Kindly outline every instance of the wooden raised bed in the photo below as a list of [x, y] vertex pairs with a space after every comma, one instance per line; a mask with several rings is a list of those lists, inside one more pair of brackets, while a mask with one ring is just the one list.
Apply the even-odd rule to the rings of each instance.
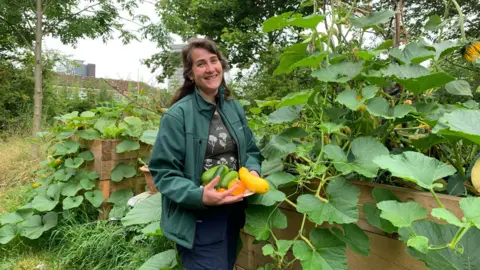
[[146, 183], [144, 175], [136, 176], [117, 182], [111, 181], [111, 171], [120, 163], [137, 163], [137, 159], [140, 157], [148, 156], [151, 150], [151, 146], [140, 142], [140, 149], [136, 151], [132, 151], [124, 153], [116, 153], [116, 146], [124, 140], [104, 140], [98, 139], [96, 140], [82, 140], [81, 142], [86, 148], [92, 152], [95, 159], [89, 165], [89, 170], [96, 171], [99, 177], [97, 183], [97, 187], [102, 193], [105, 199], [102, 205], [103, 212], [99, 218], [106, 219], [112, 206], [107, 200], [114, 191], [125, 189], [131, 189], [135, 195], [142, 193], [146, 190]]
[[[356, 224], [365, 231], [370, 240], [370, 256], [366, 257], [352, 252], [347, 248], [348, 269], [363, 270], [424, 270], [426, 268], [422, 262], [413, 258], [407, 253], [405, 244], [401, 241], [388, 236], [384, 232], [369, 224], [365, 218], [362, 209], [363, 205], [370, 202], [375, 203], [372, 193], [373, 188], [378, 187], [387, 189], [391, 191], [404, 202], [410, 201], [414, 201], [431, 211], [432, 208], [439, 208], [430, 192], [429, 193], [400, 187], [355, 181], [350, 182], [360, 188], [360, 194], [358, 203], [359, 213], [359, 220]], [[236, 265], [236, 269], [243, 270], [257, 269], [267, 263], [273, 263], [270, 257], [263, 256], [262, 251], [262, 245], [258, 244], [253, 244], [254, 237], [242, 230], [240, 236], [243, 242], [243, 247], [237, 259]], [[290, 205], [283, 203], [279, 207], [283, 213], [287, 216], [288, 228], [283, 230], [277, 229], [274, 230], [277, 237], [281, 239], [293, 239], [297, 234], [300, 228], [303, 214], [299, 213]], [[459, 207], [459, 197], [440, 194], [438, 196], [447, 209], [453, 213], [459, 218], [463, 217], [463, 213]], [[306, 236], [314, 225], [307, 220], [305, 226]], [[297, 260], [293, 265], [292, 269], [298, 270], [302, 269], [300, 264]], [[438, 223], [442, 223], [438, 219], [434, 218], [429, 214], [427, 218]]]

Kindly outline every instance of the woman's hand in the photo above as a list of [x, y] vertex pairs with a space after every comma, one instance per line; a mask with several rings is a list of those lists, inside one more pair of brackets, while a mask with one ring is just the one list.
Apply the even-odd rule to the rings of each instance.
[[250, 171], [250, 175], [251, 174], [257, 177], [261, 177], [260, 176], [257, 172], [258, 171]]
[[208, 184], [204, 188], [202, 200], [202, 203], [207, 206], [227, 204], [243, 201], [243, 194], [232, 196], [232, 192], [237, 188], [238, 184], [235, 185], [231, 188], [223, 192], [219, 192], [215, 190], [215, 186], [218, 182], [221, 177], [217, 176]]

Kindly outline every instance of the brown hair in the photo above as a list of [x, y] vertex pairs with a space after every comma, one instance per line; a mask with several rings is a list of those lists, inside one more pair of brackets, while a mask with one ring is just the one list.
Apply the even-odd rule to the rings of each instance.
[[[171, 101], [171, 106], [189, 94], [194, 92], [195, 88], [195, 82], [189, 78], [192, 74], [192, 69], [193, 65], [192, 56], [193, 49], [202, 48], [216, 55], [220, 61], [222, 66], [223, 72], [228, 71], [228, 64], [225, 58], [214, 42], [208, 39], [194, 38], [188, 39], [188, 44], [182, 50], [181, 54], [183, 66], [183, 75], [184, 81], [182, 86], [177, 89]], [[230, 96], [231, 92], [226, 85], [224, 74], [222, 74], [222, 80], [221, 85], [225, 88], [224, 94], [225, 98]]]

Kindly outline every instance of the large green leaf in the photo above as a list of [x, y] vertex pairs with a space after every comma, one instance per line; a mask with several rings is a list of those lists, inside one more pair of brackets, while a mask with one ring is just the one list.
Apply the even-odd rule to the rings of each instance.
[[141, 136], [143, 132], [143, 128], [142, 127], [143, 123], [141, 119], [137, 117], [133, 116], [128, 116], [130, 117], [125, 117], [122, 122], [119, 123], [118, 127], [125, 130], [123, 134], [132, 137], [139, 137]]
[[276, 159], [281, 158], [289, 154], [294, 152], [296, 148], [295, 145], [291, 141], [292, 139], [297, 138], [308, 136], [308, 134], [303, 128], [297, 127], [293, 127], [285, 130], [279, 134], [272, 137], [272, 139], [267, 144], [261, 151], [263, 156], [268, 159]]
[[368, 237], [362, 229], [355, 224], [342, 224], [343, 231], [336, 227], [333, 227], [332, 229], [337, 237], [346, 244], [347, 244], [350, 249], [354, 252], [366, 256], [370, 256], [370, 243]]
[[21, 235], [27, 238], [32, 239], [38, 239], [45, 231], [49, 230], [57, 225], [58, 219], [58, 213], [54, 212], [50, 212], [41, 217], [38, 215], [34, 215], [19, 224], [20, 232], [21, 230]]
[[355, 158], [352, 162], [349, 161], [346, 155], [340, 147], [332, 144], [325, 146], [324, 151], [329, 158], [335, 161], [334, 165], [336, 169], [340, 171], [344, 174], [347, 174], [353, 171], [371, 178], [376, 176], [378, 171], [378, 166], [372, 161], [376, 157], [386, 155], [389, 153], [386, 147], [375, 139], [371, 137], [360, 137], [353, 140], [351, 150], [352, 153]]
[[158, 130], [145, 130], [142, 134], [139, 140], [147, 144], [152, 145], [154, 144], [157, 136]]
[[61, 169], [55, 172], [54, 177], [57, 180], [65, 182], [69, 180], [74, 174], [75, 176], [75, 170], [71, 168], [64, 168], [66, 169]]
[[115, 182], [119, 182], [125, 178], [130, 178], [134, 176], [137, 172], [137, 171], [134, 165], [123, 163], [119, 163], [111, 172], [111, 180]]
[[90, 119], [94, 117], [95, 115], [95, 113], [91, 111], [85, 111], [81, 113], [80, 116], [80, 117]]
[[426, 60], [434, 57], [435, 51], [431, 50], [427, 47], [421, 44], [417, 43], [409, 43], [403, 50], [398, 48], [392, 49], [389, 53], [390, 55], [403, 63], [408, 64], [412, 63], [419, 64]]
[[295, 62], [289, 66], [287, 72], [292, 72], [295, 68], [300, 67], [317, 67], [323, 60], [328, 54], [328, 52], [324, 51], [322, 52], [315, 52], [307, 57]]
[[429, 73], [428, 69], [420, 65], [416, 64], [400, 65], [395, 63], [391, 63], [385, 68], [380, 71], [383, 75], [388, 76], [392, 76], [394, 80], [403, 85], [410, 91], [417, 94], [420, 94], [429, 89], [442, 86], [451, 81], [455, 80], [455, 78], [448, 74], [443, 72], [441, 72], [430, 74]]
[[327, 67], [328, 68], [321, 69], [314, 71], [311, 75], [321, 81], [326, 82], [335, 82], [344, 83], [352, 79], [358, 75], [361, 71], [363, 64], [362, 62], [352, 63], [354, 62], [339, 62], [341, 63], [336, 63]]
[[103, 134], [105, 134], [105, 127], [116, 125], [117, 119], [106, 116], [102, 116], [95, 122], [94, 127]]
[[428, 251], [429, 246], [428, 245], [429, 239], [423, 236], [415, 236], [408, 239], [407, 244], [408, 247], [411, 247], [423, 253], [427, 253]]
[[74, 169], [78, 168], [84, 163], [84, 159], [82, 158], [77, 158], [73, 159], [71, 158], [67, 158], [64, 163], [65, 167], [69, 168], [73, 168]]
[[161, 211], [161, 194], [157, 192], [157, 194], [149, 196], [149, 197], [138, 202], [127, 214], [121, 221], [122, 221], [123, 226], [128, 226], [142, 224], [147, 224], [156, 221], [160, 221]]
[[80, 191], [82, 188], [82, 186], [78, 183], [72, 181], [66, 183], [65, 186], [63, 186], [61, 194], [64, 196], [75, 196], [79, 190]]
[[392, 233], [397, 232], [397, 228], [389, 221], [380, 217], [381, 213], [381, 211], [375, 204], [371, 203], [367, 203], [363, 205], [362, 210], [368, 223], [374, 226], [387, 233]]
[[53, 200], [46, 195], [37, 195], [32, 201], [32, 207], [37, 210], [41, 212], [45, 212], [50, 211], [55, 208], [55, 206], [60, 202], [57, 200]]
[[375, 200], [378, 203], [384, 201], [390, 200], [394, 200], [400, 202], [402, 201], [388, 189], [375, 187], [372, 191], [372, 196]]
[[265, 179], [275, 187], [278, 188], [282, 186], [290, 183], [294, 181], [295, 181], [296, 177], [293, 175], [289, 173], [283, 172], [277, 172], [275, 173], [270, 175]]
[[80, 180], [80, 185], [83, 189], [88, 190], [90, 190], [94, 188], [95, 187], [95, 183], [91, 182], [91, 180], [87, 179], [84, 179]]
[[310, 240], [315, 249], [313, 251], [305, 241], [298, 240], [294, 242], [293, 251], [294, 257], [301, 261], [302, 270], [316, 270], [321, 269], [336, 270], [347, 269], [346, 245], [327, 229], [313, 228], [310, 232]]
[[271, 230], [275, 228], [284, 229], [287, 227], [287, 219], [285, 215], [275, 206], [268, 207], [266, 206], [254, 205], [246, 209], [246, 220], [245, 229], [248, 233], [252, 235], [258, 240], [267, 240], [270, 236]]
[[263, 162], [262, 160], [261, 169], [263, 175], [269, 175], [274, 173], [283, 171], [284, 167], [284, 166], [283, 162], [281, 158], [273, 158], [269, 159], [265, 159]]
[[118, 220], [119, 220], [125, 216], [125, 213], [127, 209], [127, 206], [125, 205], [119, 205], [115, 204], [112, 208], [109, 213], [109, 219]]
[[288, 20], [288, 24], [292, 26], [295, 26], [303, 28], [311, 29], [315, 29], [319, 23], [325, 19], [324, 15], [323, 15], [314, 14], [303, 17], [295, 17]]
[[128, 200], [133, 197], [134, 194], [133, 194], [132, 190], [128, 189], [121, 189], [123, 190], [118, 190], [112, 193], [108, 199], [107, 202], [114, 203], [112, 204], [123, 206], [127, 205]]
[[395, 11], [391, 10], [382, 10], [384, 11], [374, 12], [372, 13], [367, 16], [359, 17], [351, 17], [350, 20], [353, 26], [357, 28], [361, 28], [365, 30], [372, 27], [378, 28], [379, 25], [383, 23], [388, 22], [390, 19], [395, 13]]
[[8, 224], [0, 228], [0, 244], [6, 244], [12, 240], [17, 234], [17, 226], [14, 224]]
[[442, 22], [440, 16], [435, 14], [435, 15], [430, 16], [428, 20], [425, 24], [424, 26], [425, 30], [430, 31], [435, 31], [442, 27]]
[[294, 242], [293, 240], [278, 240], [276, 241], [277, 249], [276, 251], [271, 244], [268, 244], [262, 247], [263, 254], [266, 256], [270, 255], [275, 254], [281, 257], [284, 257]]
[[416, 94], [421, 94], [429, 89], [443, 86], [447, 83], [456, 79], [447, 73], [443, 72], [438, 72], [428, 75], [419, 77], [407, 79], [403, 79], [395, 77], [394, 80], [406, 87], [406, 89]]
[[467, 197], [469, 198], [464, 198], [460, 200], [460, 208], [463, 210], [465, 219], [470, 222], [475, 226], [480, 229], [480, 197]]
[[453, 166], [445, 164], [434, 158], [429, 157], [417, 152], [407, 151], [398, 155], [380, 156], [373, 159], [373, 160], [380, 168], [388, 170], [392, 173], [393, 176], [399, 177], [409, 181], [411, 181], [424, 188], [429, 189], [433, 189], [435, 186], [434, 181], [453, 174], [457, 171]]
[[289, 18], [292, 14], [294, 12], [288, 12], [275, 16], [271, 17], [264, 21], [262, 25], [262, 32], [267, 33], [275, 30], [279, 30], [287, 26], [287, 22]]
[[306, 104], [313, 92], [313, 90], [302, 90], [304, 91], [293, 92], [288, 94], [284, 97], [282, 98], [280, 102], [277, 106], [277, 109], [283, 107], [287, 106], [302, 105]]
[[445, 86], [446, 91], [451, 94], [454, 95], [468, 96], [473, 97], [472, 92], [472, 91], [468, 82], [464, 80], [456, 80], [448, 83]]
[[[437, 270], [435, 269], [450, 270], [469, 270], [480, 269], [479, 245], [480, 239], [480, 231], [476, 228], [470, 228], [459, 242], [457, 246], [462, 248], [463, 252], [459, 252], [455, 249], [446, 248], [437, 250], [429, 250], [426, 254], [409, 247], [407, 250], [410, 255], [424, 262], [428, 269]], [[412, 226], [417, 236], [422, 236], [429, 239], [429, 245], [435, 247], [442, 246], [451, 242], [459, 228], [453, 225], [447, 224], [440, 224], [426, 220], [414, 222]], [[401, 228], [399, 231], [400, 239], [407, 243], [413, 236], [410, 228]]]
[[437, 124], [432, 131], [434, 133], [465, 138], [475, 143], [480, 144], [480, 110], [471, 110], [461, 109], [448, 113], [444, 114], [440, 119]]
[[321, 224], [326, 221], [330, 224], [339, 223], [337, 224], [352, 223], [357, 221], [359, 215], [357, 206], [358, 198], [360, 192], [359, 188], [349, 183], [343, 178], [336, 178], [328, 183], [326, 191], [328, 202], [324, 202], [312, 195], [306, 194], [299, 196], [297, 200], [297, 211], [308, 215], [309, 219], [318, 224]]
[[76, 153], [80, 148], [81, 146], [81, 144], [75, 141], [65, 141], [67, 142], [59, 143], [55, 144], [55, 154], [60, 155], [64, 155]]
[[74, 128], [73, 130], [65, 131], [66, 132], [61, 132], [57, 137], [58, 140], [65, 140], [71, 137], [75, 134], [76, 130]]
[[368, 101], [367, 105], [367, 109], [369, 113], [375, 116], [380, 116], [384, 118], [389, 119], [402, 118], [411, 112], [416, 112], [415, 107], [409, 105], [403, 104], [392, 107], [390, 107], [388, 101], [383, 98], [377, 97]]
[[78, 154], [78, 158], [82, 158], [85, 161], [90, 161], [94, 160], [94, 157], [92, 152], [87, 150], [88, 151], [84, 151]]
[[380, 73], [384, 75], [385, 76], [394, 76], [398, 78], [405, 79], [415, 78], [428, 75], [429, 73], [428, 69], [420, 65], [416, 64], [402, 65], [395, 63], [391, 63], [386, 67], [380, 70]]
[[435, 60], [437, 60], [442, 57], [451, 53], [455, 51], [460, 47], [457, 42], [451, 41], [441, 41], [443, 42], [433, 44], [434, 49], [435, 47], [436, 53]]
[[411, 226], [412, 222], [417, 220], [426, 218], [428, 214], [428, 211], [416, 202], [409, 202], [403, 203], [393, 200], [388, 201], [383, 201], [377, 204], [377, 206], [382, 212], [380, 216], [385, 219], [390, 221], [394, 226], [399, 227], [407, 227]]
[[450, 224], [460, 227], [464, 227], [465, 224], [458, 219], [453, 213], [448, 210], [444, 208], [434, 208], [433, 210], [432, 208], [431, 215], [434, 217], [438, 218], [439, 220], [443, 220], [449, 223]]
[[270, 114], [268, 118], [269, 123], [275, 124], [279, 124], [296, 120], [299, 116], [302, 109], [303, 105], [295, 105], [293, 106], [288, 106], [282, 107], [275, 111]]
[[6, 213], [0, 216], [0, 224], [14, 224], [22, 221], [28, 218], [33, 215], [33, 209], [20, 209], [22, 208], [18, 209], [14, 212], [8, 213]]
[[94, 207], [98, 208], [102, 203], [105, 199], [101, 191], [97, 190], [95, 190], [91, 192], [85, 192], [85, 197]]
[[138, 141], [129, 139], [124, 139], [123, 141], [116, 146], [116, 152], [118, 153], [122, 153], [126, 152], [133, 151], [140, 149], [140, 145]]
[[367, 86], [362, 89], [361, 95], [357, 94], [358, 93], [354, 90], [346, 90], [337, 95], [336, 101], [344, 105], [348, 108], [352, 110], [358, 110], [365, 102], [366, 101], [374, 97], [378, 91], [378, 87], [374, 86]]
[[80, 138], [88, 140], [92, 140], [99, 139], [101, 135], [97, 130], [93, 129], [84, 129], [86, 130], [81, 130], [77, 131], [77, 134]]
[[171, 249], [157, 254], [149, 258], [138, 270], [155, 270], [174, 269], [177, 264], [176, 255], [176, 253], [175, 249]]
[[421, 150], [427, 150], [436, 145], [447, 142], [448, 140], [441, 136], [432, 133], [428, 133], [428, 134], [419, 138], [410, 138], [412, 145]]
[[315, 29], [318, 24], [325, 19], [325, 16], [316, 14], [311, 15], [304, 17], [299, 13], [294, 14], [291, 12], [287, 12], [280, 15], [272, 17], [263, 22], [262, 28], [262, 32], [267, 33], [275, 30], [279, 30], [285, 27], [290, 26], [295, 26], [303, 28], [311, 29]]
[[144, 235], [159, 235], [157, 236], [163, 235], [163, 233], [160, 227], [160, 222], [158, 221], [154, 221], [143, 228], [141, 231]]
[[292, 72], [294, 68], [293, 65], [298, 62], [307, 57], [307, 49], [308, 43], [304, 42], [306, 43], [297, 43], [285, 48], [283, 54], [282, 52], [280, 63], [278, 67], [274, 71], [273, 75], [277, 75], [279, 74]]
[[73, 197], [66, 197], [63, 201], [63, 209], [66, 210], [76, 208], [83, 202], [83, 196], [77, 196]]

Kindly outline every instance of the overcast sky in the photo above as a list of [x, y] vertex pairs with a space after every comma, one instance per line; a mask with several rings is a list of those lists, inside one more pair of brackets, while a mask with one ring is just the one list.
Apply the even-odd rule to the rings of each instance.
[[[158, 85], [154, 76], [146, 66], [141, 64], [141, 59], [147, 58], [159, 51], [153, 43], [146, 40], [132, 42], [124, 46], [119, 38], [108, 41], [105, 45], [101, 39], [85, 39], [79, 40], [75, 48], [70, 45], [64, 45], [57, 39], [46, 37], [44, 41], [44, 49], [49, 50], [57, 50], [66, 55], [70, 56], [72, 59], [83, 60], [87, 63], [91, 63], [96, 65], [96, 77], [101, 78], [106, 78], [132, 80], [139, 80], [154, 85]], [[146, 3], [140, 5], [136, 13], [148, 15], [154, 21], [158, 20], [152, 4]], [[130, 23], [126, 22], [131, 30], [138, 27]]]

